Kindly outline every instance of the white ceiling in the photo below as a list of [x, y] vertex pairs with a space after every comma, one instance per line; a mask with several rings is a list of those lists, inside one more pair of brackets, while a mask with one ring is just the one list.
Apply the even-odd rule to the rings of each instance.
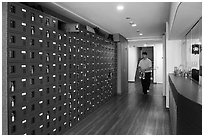
[[173, 26], [170, 31], [170, 35], [169, 38], [172, 39], [184, 39], [184, 37], [195, 23], [197, 22], [202, 15], [202, 3], [200, 2], [182, 2], [178, 9], [178, 10], [173, 23]]
[[[56, 5], [61, 8], [56, 10], [61, 10], [60, 12], [62, 13], [62, 8], [64, 12], [66, 15], [65, 11], [71, 12], [73, 14], [82, 17], [84, 21], [85, 20], [99, 27], [108, 32], [113, 34], [115, 33], [119, 33], [123, 35], [125, 37], [131, 39], [137, 39], [141, 37], [150, 37], [152, 38], [157, 37], [161, 37], [162, 35], [165, 31], [165, 22], [168, 21], [169, 17], [170, 3], [166, 2], [125, 2], [121, 3], [117, 2], [57, 2], [53, 4]], [[137, 25], [136, 27], [131, 27], [128, 20], [127, 21], [126, 17], [130, 17]], [[123, 5], [125, 10], [121, 11], [117, 11], [116, 7], [118, 6], [116, 5]], [[143, 36], [139, 36], [137, 29], [139, 29], [143, 34]]]

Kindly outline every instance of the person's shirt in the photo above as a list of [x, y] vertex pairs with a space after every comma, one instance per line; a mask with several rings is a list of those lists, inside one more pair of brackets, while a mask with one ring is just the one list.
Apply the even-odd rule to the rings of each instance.
[[[149, 59], [148, 58], [140, 60], [139, 65], [140, 68], [141, 66], [141, 69], [146, 69], [150, 67], [152, 67], [152, 61]], [[153, 70], [147, 70], [144, 72], [150, 72]]]

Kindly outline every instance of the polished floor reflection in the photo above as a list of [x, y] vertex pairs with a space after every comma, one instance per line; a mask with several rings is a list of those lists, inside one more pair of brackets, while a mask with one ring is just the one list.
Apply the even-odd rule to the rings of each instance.
[[74, 127], [64, 134], [74, 134], [83, 135], [81, 134], [90, 135], [135, 135], [133, 134], [142, 135], [167, 135], [171, 133], [170, 128], [169, 115], [168, 110], [165, 109], [165, 101], [162, 95], [162, 84], [152, 84], [150, 88], [150, 93], [147, 95], [143, 95], [140, 83], [129, 83], [129, 93], [125, 95], [115, 97], [104, 105], [91, 114], [86, 118], [79, 123]]

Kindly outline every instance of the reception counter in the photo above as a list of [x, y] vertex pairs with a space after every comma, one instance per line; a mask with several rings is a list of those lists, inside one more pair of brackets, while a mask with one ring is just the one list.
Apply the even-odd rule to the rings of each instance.
[[169, 74], [170, 95], [170, 113], [171, 123], [173, 134], [192, 135], [201, 135], [202, 133], [202, 87], [190, 79], [183, 77], [176, 76], [173, 74]]

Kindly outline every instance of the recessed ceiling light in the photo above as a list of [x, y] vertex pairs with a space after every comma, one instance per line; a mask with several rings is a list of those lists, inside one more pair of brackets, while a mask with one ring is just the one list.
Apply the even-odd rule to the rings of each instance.
[[144, 34], [141, 33], [138, 35], [142, 36]]
[[137, 26], [134, 22], [134, 24], [132, 24], [132, 27], [136, 27]]
[[118, 5], [117, 7], [117, 11], [118, 10], [120, 11], [124, 9], [124, 6], [120, 5]]

